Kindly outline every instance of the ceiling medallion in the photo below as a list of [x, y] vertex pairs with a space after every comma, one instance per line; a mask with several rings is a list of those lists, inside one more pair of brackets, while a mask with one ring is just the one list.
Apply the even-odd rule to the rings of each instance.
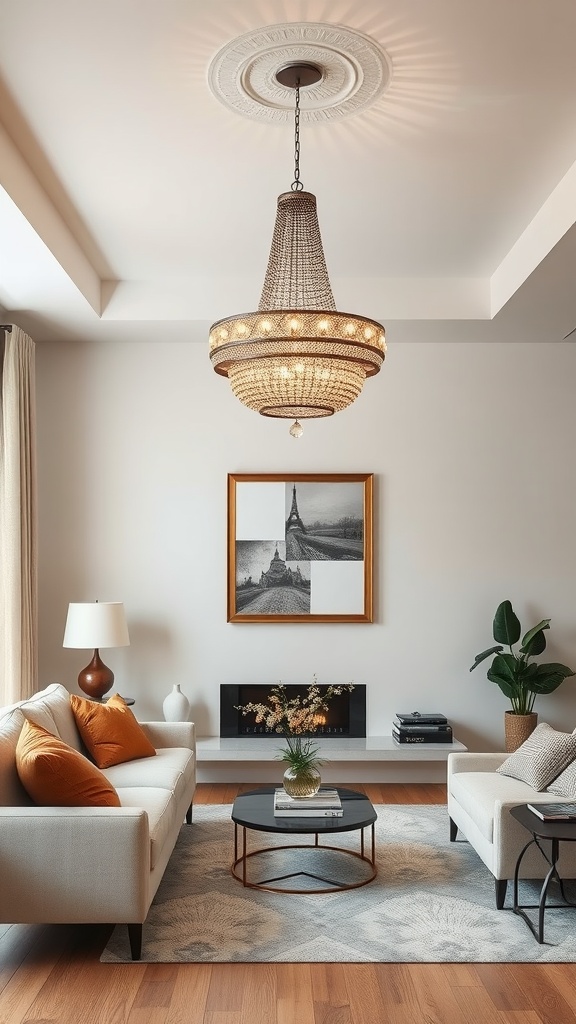
[[293, 116], [294, 89], [277, 79], [278, 68], [295, 63], [313, 65], [321, 69], [321, 77], [317, 83], [307, 86], [302, 96], [302, 121], [322, 123], [351, 116], [372, 105], [389, 85], [392, 73], [392, 63], [386, 51], [371, 37], [345, 26], [308, 22], [266, 26], [242, 35], [224, 46], [213, 59], [208, 70], [208, 84], [213, 95], [228, 108], [252, 120], [274, 123], [289, 122]]

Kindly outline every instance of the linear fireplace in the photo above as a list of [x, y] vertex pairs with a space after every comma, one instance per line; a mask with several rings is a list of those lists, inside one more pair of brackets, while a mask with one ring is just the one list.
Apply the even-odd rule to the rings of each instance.
[[[273, 684], [247, 684], [220, 684], [220, 736], [229, 738], [238, 737], [272, 737], [277, 734], [267, 729], [265, 725], [256, 723], [254, 713], [244, 715], [236, 709], [249, 703], [265, 702]], [[325, 713], [325, 721], [318, 726], [315, 735], [322, 738], [366, 737], [366, 684], [355, 684], [352, 691], [345, 690], [341, 695], [332, 698]], [[285, 688], [289, 699], [297, 695], [305, 696], [308, 691], [308, 684], [286, 684]], [[319, 684], [321, 692], [328, 686]]]

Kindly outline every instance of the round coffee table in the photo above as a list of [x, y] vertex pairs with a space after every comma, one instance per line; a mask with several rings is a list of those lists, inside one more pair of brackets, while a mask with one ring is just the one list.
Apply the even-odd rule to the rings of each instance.
[[[245, 886], [280, 893], [309, 894], [325, 893], [348, 890], [366, 885], [376, 877], [377, 871], [375, 856], [375, 833], [374, 824], [378, 817], [372, 803], [363, 795], [352, 790], [338, 788], [343, 810], [342, 817], [298, 817], [290, 818], [274, 816], [274, 787], [269, 787], [237, 796], [232, 809], [232, 819], [235, 825], [234, 836], [234, 859], [231, 869], [232, 875]], [[329, 879], [305, 870], [299, 869], [288, 874], [251, 882], [247, 877], [247, 861], [262, 855], [293, 849], [334, 851], [343, 857], [351, 857], [361, 861], [369, 866], [368, 876], [354, 882]], [[287, 835], [314, 835], [314, 843], [289, 843], [282, 845], [272, 845], [247, 851], [246, 830], [260, 832]], [[320, 843], [320, 836], [353, 831], [360, 831], [360, 852], [326, 843]], [[306, 877], [322, 884], [315, 888], [297, 888], [274, 884], [299, 875]], [[370, 827], [370, 841], [366, 850], [364, 831]], [[239, 844], [239, 827], [242, 832], [242, 840]]]

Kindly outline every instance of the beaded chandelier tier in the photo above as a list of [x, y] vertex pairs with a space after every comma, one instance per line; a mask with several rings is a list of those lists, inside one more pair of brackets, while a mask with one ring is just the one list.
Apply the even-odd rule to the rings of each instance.
[[228, 377], [234, 394], [243, 404], [265, 416], [295, 420], [289, 433], [299, 437], [302, 431], [299, 419], [330, 416], [351, 404], [361, 392], [365, 379], [378, 373], [385, 357], [385, 331], [381, 324], [369, 318], [337, 311], [327, 271], [318, 221], [315, 196], [304, 190], [300, 181], [299, 162], [300, 89], [318, 82], [322, 76], [321, 68], [310, 64], [291, 64], [278, 71], [276, 78], [281, 84], [295, 89], [295, 170], [291, 190], [278, 196], [276, 220], [265, 280], [257, 311], [218, 320], [210, 329], [210, 356], [215, 372]]

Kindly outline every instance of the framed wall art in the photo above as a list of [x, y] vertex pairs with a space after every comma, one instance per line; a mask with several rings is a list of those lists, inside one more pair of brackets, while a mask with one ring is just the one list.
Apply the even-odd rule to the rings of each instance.
[[373, 474], [228, 474], [228, 622], [372, 622], [373, 518]]

